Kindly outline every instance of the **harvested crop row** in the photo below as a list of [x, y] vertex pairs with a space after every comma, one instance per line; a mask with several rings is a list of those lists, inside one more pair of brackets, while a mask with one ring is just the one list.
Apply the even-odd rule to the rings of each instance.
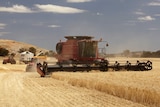
[[91, 90], [84, 88], [74, 87], [63, 81], [56, 80], [52, 78], [38, 78], [40, 77], [36, 73], [26, 72], [28, 73], [20, 72], [2, 72], [4, 73], [0, 73], [0, 93], [1, 91], [0, 98], [0, 103], [1, 107], [146, 107], [140, 104], [134, 103], [130, 101], [118, 98], [95, 90]]
[[79, 72], [75, 73], [61, 72], [57, 72], [59, 73], [54, 73], [53, 72], [52, 77], [59, 80], [66, 81], [70, 84], [74, 86], [85, 87], [89, 89], [95, 89], [99, 91], [105, 92], [112, 95], [129, 100], [140, 103], [146, 105], [158, 107], [160, 104], [159, 100], [160, 98], [160, 88], [159, 86], [160, 82], [160, 78], [156, 76], [160, 74], [159, 72], [110, 72], [102, 73], [98, 72], [90, 73], [81, 73]]

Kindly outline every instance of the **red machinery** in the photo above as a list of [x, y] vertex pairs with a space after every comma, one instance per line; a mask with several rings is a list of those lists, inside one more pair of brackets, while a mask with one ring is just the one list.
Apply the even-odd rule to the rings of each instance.
[[[125, 65], [121, 65], [116, 61], [114, 65], [110, 65], [108, 61], [103, 58], [99, 57], [98, 47], [98, 43], [102, 41], [95, 40], [91, 40], [94, 38], [90, 36], [67, 36], [64, 38], [68, 39], [64, 42], [61, 42], [61, 41], [57, 43], [56, 48], [57, 53], [56, 57], [58, 60], [57, 64], [55, 65], [46, 63], [48, 62], [44, 62], [43, 65], [39, 63], [37, 65], [37, 71], [42, 77], [46, 75], [45, 74], [49, 72], [60, 71], [74, 71], [72, 72], [79, 71], [88, 71], [93, 70], [108, 71], [109, 68], [113, 68], [112, 69], [117, 71], [123, 69], [129, 70], [133, 70], [137, 71], [139, 70], [144, 71], [151, 70], [152, 68], [152, 63], [151, 61], [143, 62], [139, 62], [138, 60], [136, 65], [131, 65], [131, 64], [128, 60]], [[105, 45], [108, 46], [108, 44]]]
[[8, 63], [12, 64], [16, 64], [16, 60], [14, 58], [15, 54], [13, 52], [12, 54], [8, 56], [9, 57], [3, 60], [3, 64], [7, 64]]
[[90, 40], [94, 37], [86, 36], [66, 36], [67, 41], [65, 42], [61, 42], [57, 43], [56, 48], [57, 54], [58, 52], [57, 57], [59, 65], [60, 64], [74, 64], [72, 63], [80, 64], [84, 64], [84, 63], [86, 64], [93, 63], [97, 60], [103, 58], [99, 58], [98, 53], [98, 41], [94, 40]]

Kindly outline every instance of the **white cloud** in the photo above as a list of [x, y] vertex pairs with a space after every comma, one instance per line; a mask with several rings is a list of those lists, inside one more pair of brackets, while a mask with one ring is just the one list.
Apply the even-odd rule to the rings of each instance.
[[155, 31], [159, 29], [156, 28], [149, 28], [150, 31]]
[[18, 13], [30, 13], [34, 12], [30, 9], [22, 5], [14, 5], [11, 7], [0, 7], [0, 12], [5, 12]]
[[4, 29], [6, 25], [7, 24], [1, 23], [0, 24], [0, 29]]
[[144, 17], [139, 17], [138, 20], [143, 21], [152, 21], [156, 19], [150, 16], [146, 16]]
[[90, 2], [94, 0], [92, 0], [67, 0], [67, 2], [74, 3], [79, 3]]
[[85, 10], [80, 9], [69, 7], [61, 6], [49, 4], [45, 5], [35, 4], [33, 8], [31, 9], [22, 5], [14, 5], [11, 7], [0, 7], [0, 12], [4, 12], [17, 13], [27, 13], [42, 12], [49, 12], [54, 13], [67, 14], [82, 13], [87, 11]]
[[55, 5], [50, 4], [44, 5], [36, 4], [35, 6], [39, 9], [40, 9], [41, 12], [50, 12], [55, 13], [68, 14], [81, 13], [85, 12], [85, 10], [77, 9], [78, 8], [67, 7]]
[[54, 28], [61, 27], [59, 25], [49, 25], [48, 27]]
[[145, 15], [145, 13], [138, 11], [134, 13], [137, 15]]
[[153, 16], [160, 16], [160, 14], [156, 14]]
[[160, 6], [160, 2], [151, 2], [147, 5], [152, 6]]
[[96, 15], [99, 16], [104, 15], [101, 13], [97, 12]]

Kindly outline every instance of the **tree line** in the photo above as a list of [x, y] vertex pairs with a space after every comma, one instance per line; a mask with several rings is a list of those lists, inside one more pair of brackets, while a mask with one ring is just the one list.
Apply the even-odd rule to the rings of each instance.
[[[18, 50], [18, 53], [22, 53], [22, 52], [28, 51], [34, 54], [35, 56], [37, 51], [36, 48], [33, 47], [30, 47], [30, 48], [21, 48]], [[0, 47], [0, 56], [8, 56], [9, 54], [13, 54], [13, 53], [10, 53], [9, 50], [6, 49], [6, 48]], [[47, 52], [41, 54], [43, 56], [43, 55], [46, 55], [46, 56], [54, 56], [55, 55], [55, 52], [51, 50]], [[14, 54], [15, 54], [15, 53]]]
[[159, 50], [155, 52], [147, 51], [143, 51], [142, 55], [140, 56], [143, 57], [149, 57], [156, 58], [160, 58], [160, 50]]
[[107, 54], [107, 57], [117, 57], [115, 56], [124, 57], [133, 57], [138, 58], [136, 57], [149, 58], [160, 58], [160, 50], [154, 52], [148, 51], [142, 51], [132, 52], [129, 50], [125, 50], [121, 53], [115, 54]]
[[[160, 58], [160, 50], [159, 50], [155, 52], [147, 51], [143, 51], [140, 57], [149, 58], [147, 57], [154, 58]], [[23, 53], [21, 52], [27, 51], [32, 52], [35, 56], [36, 54], [36, 50], [37, 52], [36, 48], [32, 47], [28, 48], [29, 49], [25, 48], [20, 48], [18, 52], [19, 53]], [[0, 56], [7, 56], [10, 54], [8, 53], [13, 54], [9, 52], [10, 51], [5, 48], [1, 47], [0, 48]], [[54, 56], [57, 54], [53, 51], [51, 50], [49, 51], [42, 54], [43, 55], [50, 56]], [[131, 52], [132, 54], [134, 53], [129, 51], [131, 50], [124, 50], [122, 54], [123, 56], [130, 57]], [[132, 55], [132, 57], [139, 57], [136, 55]]]
[[[160, 50], [159, 50], [155, 52], [147, 51], [143, 51], [139, 57], [147, 58], [151, 57], [149, 58], [160, 58]], [[137, 57], [136, 53], [135, 55], [134, 52], [130, 52], [130, 50], [124, 50], [122, 54], [124, 55], [122, 56], [130, 56], [132, 53], [132, 57]]]

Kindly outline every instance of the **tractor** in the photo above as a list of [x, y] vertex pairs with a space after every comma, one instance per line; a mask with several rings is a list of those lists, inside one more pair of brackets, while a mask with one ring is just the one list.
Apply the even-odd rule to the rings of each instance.
[[2, 63], [5, 64], [9, 63], [12, 64], [16, 64], [16, 60], [14, 58], [15, 54], [13, 53], [9, 55], [8, 58], [4, 59]]

